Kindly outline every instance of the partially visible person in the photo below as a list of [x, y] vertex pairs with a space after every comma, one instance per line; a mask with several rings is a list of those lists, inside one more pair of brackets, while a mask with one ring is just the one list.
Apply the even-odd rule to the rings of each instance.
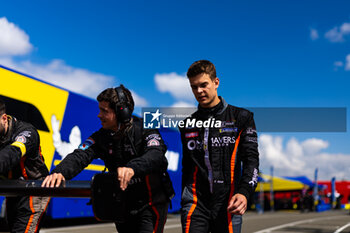
[[[200, 60], [192, 64], [189, 68], [187, 74], [194, 96], [199, 103], [197, 111], [185, 120], [190, 122], [199, 121], [203, 122], [196, 127], [180, 128], [183, 149], [182, 172], [182, 199], [181, 220], [184, 233], [205, 233], [209, 232], [216, 233], [241, 233], [242, 216], [246, 211], [249, 198], [257, 186], [259, 158], [256, 127], [254, 122], [253, 115], [250, 111], [227, 104], [223, 97], [218, 96], [217, 90], [220, 82], [217, 76], [215, 67], [210, 61]], [[215, 124], [204, 124], [205, 121], [211, 121]]]
[[302, 190], [301, 189], [300, 202], [300, 211], [303, 212], [308, 209], [307, 206], [307, 195], [308, 197], [307, 188], [305, 184]]
[[[5, 179], [20, 180], [35, 180], [42, 179], [47, 176], [49, 172], [44, 162], [44, 159], [41, 153], [39, 135], [36, 129], [31, 124], [18, 120], [14, 117], [6, 114], [6, 107], [4, 101], [0, 99], [0, 173]], [[23, 196], [16, 197], [6, 197], [6, 216], [10, 231], [19, 233], [28, 232], [39, 232], [40, 228], [40, 223], [44, 214], [50, 199], [49, 197]]]
[[97, 97], [100, 111], [97, 117], [101, 120], [102, 128], [93, 134], [77, 149], [66, 157], [52, 172], [43, 182], [43, 186], [48, 187], [58, 187], [62, 181], [71, 179], [77, 175], [96, 158], [102, 158], [108, 171], [117, 173], [118, 179], [120, 183], [120, 188], [126, 192], [126, 206], [125, 221], [115, 223], [117, 229], [119, 233], [158, 233], [162, 232], [166, 221], [169, 201], [173, 193], [172, 185], [170, 179], [166, 179], [167, 175], [167, 161], [165, 155], [166, 147], [161, 136], [157, 130], [143, 129], [142, 119], [132, 116], [134, 106], [134, 102], [131, 92], [122, 85], [116, 88], [109, 88], [101, 92]]

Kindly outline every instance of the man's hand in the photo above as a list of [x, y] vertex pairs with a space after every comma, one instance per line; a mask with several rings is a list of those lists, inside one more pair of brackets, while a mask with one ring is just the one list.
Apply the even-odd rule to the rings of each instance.
[[42, 187], [51, 187], [51, 188], [55, 187], [59, 187], [62, 181], [66, 181], [65, 180], [64, 176], [60, 173], [54, 173], [46, 177], [41, 186]]
[[132, 168], [124, 167], [119, 167], [117, 171], [118, 173], [118, 179], [120, 183], [120, 188], [124, 191], [127, 187], [129, 182], [134, 175], [134, 170]]
[[231, 199], [228, 206], [227, 210], [232, 214], [239, 215], [243, 215], [245, 212], [247, 208], [247, 200], [245, 196], [241, 194], [235, 194]]

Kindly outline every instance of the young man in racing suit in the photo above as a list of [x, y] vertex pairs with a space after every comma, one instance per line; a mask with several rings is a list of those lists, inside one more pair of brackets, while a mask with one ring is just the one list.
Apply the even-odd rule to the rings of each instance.
[[[48, 170], [44, 162], [44, 158], [41, 154], [39, 133], [31, 124], [18, 120], [11, 116], [6, 114], [6, 107], [4, 102], [0, 98], [0, 172], [1, 176], [14, 180], [31, 180], [42, 179], [49, 174]], [[6, 197], [6, 217], [8, 222], [9, 228], [11, 232], [39, 232], [40, 227], [40, 223], [50, 199], [47, 197], [20, 196], [16, 197]]]
[[[217, 89], [219, 85], [219, 80], [216, 76], [215, 66], [210, 61], [202, 60], [192, 64], [187, 73], [193, 93], [199, 104], [198, 110], [184, 122], [191, 122], [190, 127], [180, 128], [183, 147], [182, 203], [181, 218], [184, 233], [195, 232], [205, 233], [210, 232], [214, 233], [237, 232], [241, 231], [242, 216], [246, 210], [249, 197], [254, 191], [257, 185], [259, 160], [258, 155], [257, 133], [252, 113], [244, 109], [228, 105], [223, 98], [217, 95]], [[196, 125], [192, 122], [203, 122]]]
[[134, 102], [130, 91], [122, 85], [119, 87], [106, 89], [97, 97], [100, 111], [98, 115], [101, 121], [102, 128], [90, 136], [80, 147], [70, 154], [53, 170], [51, 175], [44, 180], [43, 186], [50, 187], [59, 186], [62, 180], [71, 179], [79, 173], [96, 158], [101, 158], [109, 172], [116, 172], [120, 183], [120, 188], [126, 192], [127, 211], [125, 214], [125, 222], [116, 222], [116, 227], [119, 233], [127, 232], [129, 233], [138, 232], [148, 233], [155, 232], [163, 232], [163, 228], [166, 221], [169, 199], [168, 193], [173, 192], [171, 183], [167, 185], [172, 190], [165, 190], [166, 185], [162, 185], [162, 177], [167, 171], [167, 161], [165, 156], [166, 148], [161, 136], [157, 130], [147, 130], [142, 128], [142, 123], [141, 119], [131, 116], [134, 108]]

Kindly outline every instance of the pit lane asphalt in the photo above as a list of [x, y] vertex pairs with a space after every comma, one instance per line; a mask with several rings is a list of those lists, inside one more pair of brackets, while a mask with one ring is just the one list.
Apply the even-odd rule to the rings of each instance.
[[[301, 213], [297, 211], [288, 211], [266, 212], [263, 214], [258, 214], [254, 212], [249, 212], [244, 215], [242, 233], [269, 233], [267, 232], [276, 233], [326, 233], [350, 233], [350, 218], [349, 211], [341, 210], [337, 210], [335, 211], [329, 211], [318, 213], [311, 212], [309, 213]], [[99, 233], [101, 232], [106, 233], [117, 232], [113, 223], [103, 223], [101, 224], [85, 225], [65, 227], [64, 226], [56, 228], [44, 228], [39, 232], [44, 233], [59, 233], [64, 232], [68, 233], [72, 232], [77, 233]], [[180, 215], [169, 215], [164, 232], [167, 233], [181, 233]]]

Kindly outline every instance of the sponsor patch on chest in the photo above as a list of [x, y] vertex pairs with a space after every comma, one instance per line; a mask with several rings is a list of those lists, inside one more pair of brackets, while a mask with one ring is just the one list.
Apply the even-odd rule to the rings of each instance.
[[238, 128], [236, 127], [232, 128], [223, 128], [219, 129], [219, 133], [232, 132], [237, 132], [238, 130]]
[[221, 137], [213, 137], [211, 138], [212, 146], [214, 147], [218, 147], [229, 146], [230, 144], [234, 144], [236, 141], [234, 136], [230, 137], [232, 136], [223, 136]]
[[187, 147], [189, 150], [193, 150], [197, 149], [198, 150], [203, 149], [203, 142], [198, 140], [193, 140], [193, 139], [189, 141], [188, 140]]
[[230, 126], [234, 126], [235, 124], [235, 120], [231, 121], [223, 121], [222, 123], [222, 127]]
[[185, 134], [185, 138], [190, 138], [197, 137], [198, 136], [198, 132], [190, 132]]

